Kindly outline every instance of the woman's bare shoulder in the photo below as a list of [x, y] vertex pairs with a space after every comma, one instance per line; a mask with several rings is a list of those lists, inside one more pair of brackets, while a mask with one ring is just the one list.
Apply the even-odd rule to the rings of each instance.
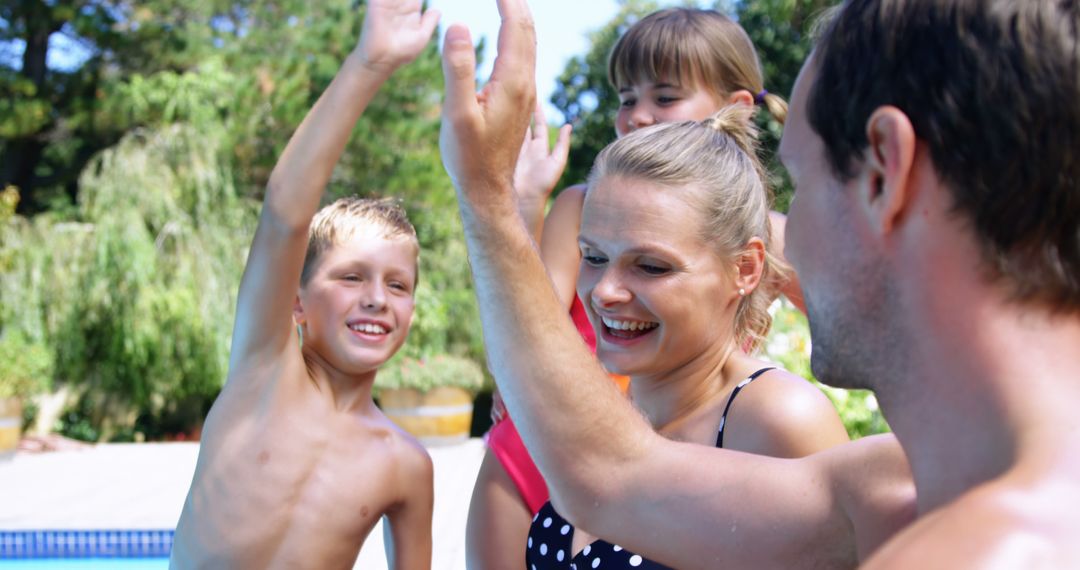
[[725, 432], [725, 446], [744, 451], [780, 457], [799, 457], [811, 454], [848, 441], [847, 433], [832, 403], [819, 388], [803, 378], [780, 368], [776, 368], [766, 372], [744, 387], [732, 403]]

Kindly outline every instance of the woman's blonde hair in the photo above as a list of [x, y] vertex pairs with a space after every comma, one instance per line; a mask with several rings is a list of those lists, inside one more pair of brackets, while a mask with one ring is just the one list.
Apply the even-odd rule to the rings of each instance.
[[760, 62], [752, 42], [741, 26], [717, 11], [692, 8], [669, 8], [652, 13], [633, 25], [616, 43], [608, 60], [608, 81], [616, 89], [644, 80], [655, 82], [661, 78], [681, 84], [701, 87], [725, 97], [738, 90], [746, 90], [754, 96], [756, 104], [764, 107], [782, 125], [787, 116], [787, 104], [783, 98], [765, 91]]
[[618, 139], [600, 152], [589, 178], [589, 186], [594, 187], [600, 179], [616, 176], [654, 182], [668, 188], [694, 187], [700, 189], [691, 199], [700, 201], [703, 220], [701, 234], [704, 241], [715, 245], [718, 255], [733, 258], [743, 252], [752, 238], [760, 238], [765, 244], [765, 260], [759, 285], [740, 300], [735, 319], [735, 336], [739, 347], [751, 351], [757, 348], [772, 324], [768, 308], [775, 297], [776, 284], [786, 277], [787, 265], [770, 253], [771, 232], [768, 214], [772, 196], [765, 179], [765, 171], [757, 157], [757, 131], [752, 121], [753, 109], [740, 105], [730, 105], [706, 120], [665, 123], [639, 130]]

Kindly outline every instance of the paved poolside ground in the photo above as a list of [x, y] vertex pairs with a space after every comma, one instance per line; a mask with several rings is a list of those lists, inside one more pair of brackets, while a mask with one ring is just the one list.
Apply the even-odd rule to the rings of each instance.
[[[0, 530], [57, 529], [74, 530], [107, 529], [170, 529], [175, 527], [192, 477], [198, 452], [197, 443], [169, 443], [165, 444], [106, 444], [82, 450], [33, 454], [19, 453], [10, 461], [0, 461]], [[435, 468], [435, 499], [433, 529], [433, 569], [456, 570], [465, 568], [464, 542], [466, 517], [473, 484], [483, 455], [483, 444], [478, 438], [463, 443], [429, 449]], [[371, 533], [354, 568], [381, 569], [386, 567], [380, 523]]]

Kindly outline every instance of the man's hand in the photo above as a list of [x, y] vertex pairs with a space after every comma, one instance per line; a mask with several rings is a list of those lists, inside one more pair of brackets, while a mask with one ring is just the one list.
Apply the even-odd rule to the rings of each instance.
[[421, 53], [432, 36], [439, 19], [440, 14], [438, 10], [431, 9], [422, 13], [422, 0], [368, 0], [362, 32], [354, 53], [361, 63], [370, 70], [388, 75], [401, 66], [411, 62]]
[[513, 180], [519, 211], [529, 228], [534, 239], [539, 243], [546, 202], [562, 174], [567, 162], [570, 145], [571, 126], [567, 124], [560, 128], [558, 137], [553, 148], [549, 148], [549, 131], [541, 102], [537, 101], [531, 127], [527, 132], [519, 154]]
[[511, 191], [514, 169], [535, 101], [535, 33], [531, 16], [525, 0], [496, 0], [502, 19], [498, 40], [498, 52], [490, 79], [480, 94], [476, 93], [475, 54], [468, 29], [459, 25], [450, 26], [445, 35], [443, 62], [446, 88], [440, 144], [444, 165], [462, 199], [471, 207], [490, 204], [514, 207], [514, 199]]

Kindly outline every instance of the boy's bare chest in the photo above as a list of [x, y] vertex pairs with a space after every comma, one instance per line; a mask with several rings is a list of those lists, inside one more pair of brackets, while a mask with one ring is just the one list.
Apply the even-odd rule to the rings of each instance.
[[[259, 545], [326, 544], [325, 549], [336, 550], [345, 545], [359, 545], [396, 495], [392, 454], [376, 434], [306, 410], [305, 406], [294, 406], [287, 411], [264, 414], [247, 412], [215, 425], [205, 434], [204, 453], [209, 454], [193, 491], [215, 504], [206, 510], [219, 514], [223, 529], [250, 547]], [[236, 536], [236, 528], [243, 528], [242, 536]]]

